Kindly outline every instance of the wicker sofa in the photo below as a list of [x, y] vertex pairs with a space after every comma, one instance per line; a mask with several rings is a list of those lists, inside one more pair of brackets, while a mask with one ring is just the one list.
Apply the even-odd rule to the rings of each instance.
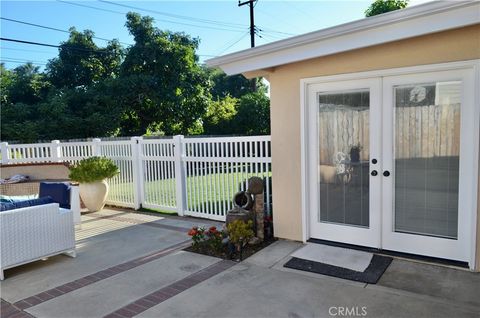
[[[69, 174], [68, 163], [24, 163], [20, 164], [14, 164], [0, 165], [0, 178], [8, 178], [14, 175], [19, 174], [30, 176], [30, 180], [26, 182], [7, 184], [0, 184], [0, 195], [15, 196], [38, 195], [40, 182], [44, 181], [57, 182], [69, 181], [68, 176]], [[73, 213], [74, 222], [77, 226], [81, 224], [81, 205], [78, 185], [72, 184], [70, 197], [71, 209]]]
[[10, 268], [52, 256], [64, 253], [72, 257], [76, 257], [75, 246], [74, 218], [72, 210], [61, 209], [57, 203], [50, 203], [41, 205], [22, 208], [0, 212], [0, 280], [4, 280], [4, 270]]

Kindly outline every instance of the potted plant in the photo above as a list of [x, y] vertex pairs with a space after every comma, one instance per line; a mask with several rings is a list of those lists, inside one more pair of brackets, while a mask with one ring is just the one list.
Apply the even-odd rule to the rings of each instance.
[[109, 188], [108, 184], [106, 181], [107, 178], [111, 178], [118, 174], [119, 170], [115, 163], [111, 159], [103, 157], [92, 157], [81, 160], [70, 169], [69, 179], [80, 183], [80, 196], [83, 202], [89, 211], [94, 212], [102, 209], [105, 204]]
[[361, 145], [352, 145], [350, 149], [350, 161], [353, 162], [359, 162], [360, 160], [360, 153], [362, 149]]

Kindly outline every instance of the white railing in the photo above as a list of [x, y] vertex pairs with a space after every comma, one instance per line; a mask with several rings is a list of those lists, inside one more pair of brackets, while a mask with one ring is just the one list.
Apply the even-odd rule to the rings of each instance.
[[1, 143], [2, 164], [45, 162], [66, 162], [75, 163], [84, 158], [95, 156], [104, 156], [113, 159], [120, 169], [120, 174], [109, 180], [110, 189], [107, 204], [138, 209], [141, 207], [218, 220], [224, 220], [227, 211], [232, 208], [232, 197], [238, 190], [245, 190], [248, 177], [259, 176], [265, 180], [265, 202], [267, 211], [271, 213], [271, 167], [270, 136], [199, 138], [185, 138], [179, 135], [172, 138], [158, 139], [142, 139], [142, 137], [133, 137], [129, 140], [115, 141], [102, 141], [96, 138], [90, 142], [60, 142], [55, 140], [50, 143], [12, 145]]

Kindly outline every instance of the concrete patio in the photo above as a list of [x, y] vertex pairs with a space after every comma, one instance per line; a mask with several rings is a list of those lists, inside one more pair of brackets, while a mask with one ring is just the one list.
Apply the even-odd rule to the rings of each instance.
[[288, 269], [283, 267], [292, 252], [301, 247], [302, 243], [280, 240], [241, 263], [237, 263], [191, 253], [181, 250], [190, 243], [186, 232], [193, 225], [209, 226], [216, 223], [206, 220], [137, 213], [119, 210], [106, 209], [100, 212], [82, 215], [82, 229], [77, 230], [77, 258], [59, 256], [7, 270], [5, 281], [1, 282], [2, 317], [185, 317], [326, 317], [355, 316], [378, 317], [478, 317], [480, 313], [480, 274], [457, 269], [399, 259], [395, 259], [377, 285], [360, 283]]

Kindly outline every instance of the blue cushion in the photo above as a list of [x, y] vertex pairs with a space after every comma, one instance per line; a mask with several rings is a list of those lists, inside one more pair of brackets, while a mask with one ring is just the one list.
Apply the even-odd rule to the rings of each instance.
[[59, 203], [60, 207], [70, 209], [70, 187], [69, 183], [65, 182], [66, 183], [60, 182], [41, 182], [39, 188], [39, 197], [49, 196], [55, 201], [53, 202]]
[[0, 195], [0, 203], [12, 203], [13, 201], [10, 196]]
[[9, 203], [17, 202], [19, 201], [23, 201], [27, 200], [34, 199], [38, 198], [36, 194], [32, 194], [30, 195], [14, 196], [0, 195], [0, 202]]
[[45, 196], [47, 197], [41, 197], [41, 198], [22, 201], [16, 202], [7, 203], [1, 202], [0, 205], [0, 211], [5, 211], [17, 209], [27, 207], [41, 205], [52, 203], [54, 203], [54, 200], [49, 196]]

